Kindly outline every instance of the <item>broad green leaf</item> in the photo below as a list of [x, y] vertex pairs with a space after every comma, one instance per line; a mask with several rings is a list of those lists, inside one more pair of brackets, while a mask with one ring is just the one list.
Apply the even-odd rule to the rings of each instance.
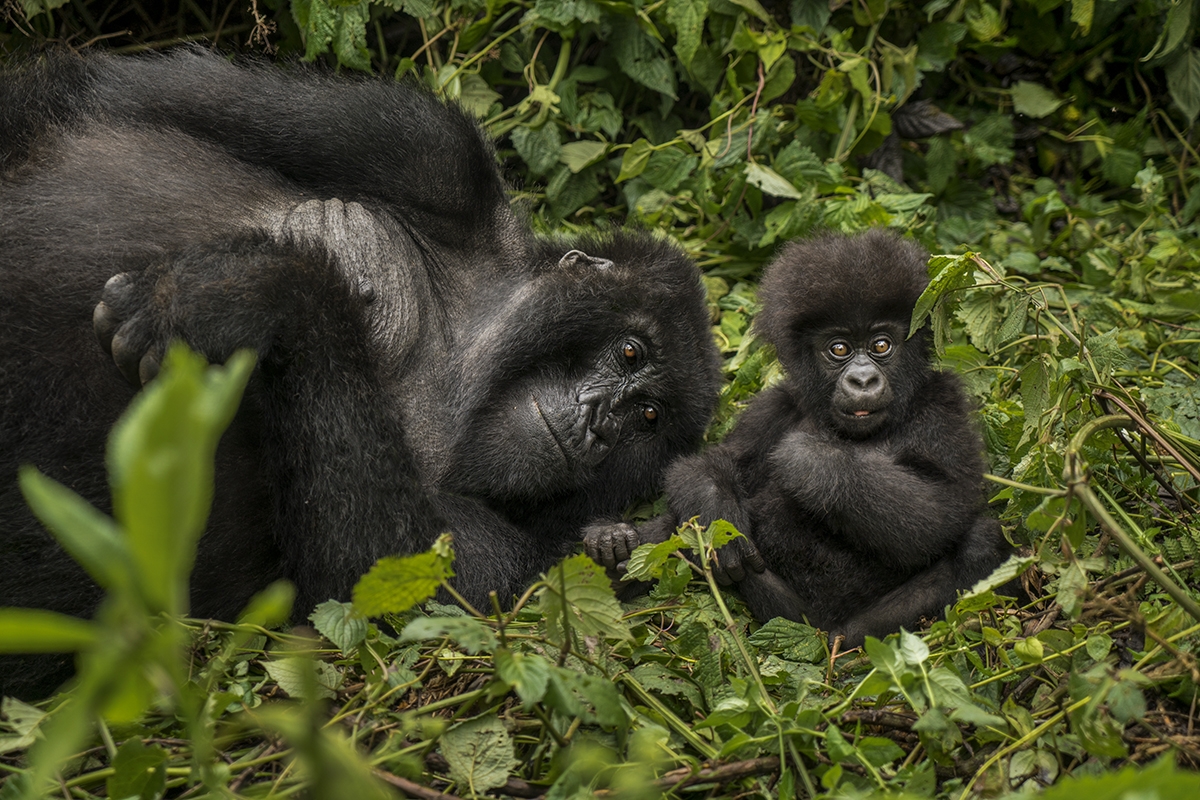
[[289, 657], [278, 660], [264, 662], [263, 667], [274, 682], [290, 697], [305, 699], [327, 699], [335, 696], [335, 690], [342, 684], [343, 676], [335, 666], [309, 658], [299, 657]]
[[22, 494], [39, 520], [54, 534], [55, 538], [67, 553], [86, 570], [101, 587], [109, 591], [124, 591], [133, 584], [132, 566], [126, 542], [119, 527], [111, 518], [96, 509], [72, 491], [42, 474], [28, 465], [20, 467], [19, 480]]
[[948, 292], [969, 284], [975, 266], [968, 253], [959, 256], [943, 255], [931, 255], [928, 267], [931, 278], [930, 283], [918, 298], [910, 322], [909, 337], [916, 333], [923, 325], [935, 303]]
[[562, 146], [560, 159], [572, 173], [577, 173], [586, 167], [602, 159], [607, 151], [608, 147], [607, 143], [596, 141], [577, 141], [568, 143]]
[[579, 672], [552, 664], [550, 674], [550, 683], [545, 702], [561, 714], [572, 716], [583, 714], [594, 718], [595, 722], [605, 729], [625, 730], [630, 722], [620, 694], [613, 681], [597, 676]]
[[757, 0], [729, 0], [733, 5], [740, 6], [763, 22], [772, 22], [771, 16]]
[[401, 641], [419, 641], [438, 640], [448, 637], [454, 640], [470, 654], [485, 652], [491, 652], [496, 649], [498, 643], [494, 631], [487, 625], [474, 617], [460, 616], [451, 617], [435, 616], [433, 617], [418, 617], [407, 624], [400, 637]]
[[1051, 361], [1048, 355], [1041, 354], [1028, 362], [1020, 371], [1021, 391], [1022, 404], [1024, 408], [1024, 427], [1027, 432], [1038, 429], [1042, 415], [1048, 408], [1051, 397], [1050, 387], [1051, 373]]
[[1044, 658], [1044, 649], [1041, 641], [1034, 637], [1030, 636], [1017, 642], [1012, 649], [1022, 661], [1032, 664], [1037, 664], [1042, 662]]
[[638, 83], [673, 99], [678, 99], [673, 68], [660, 51], [660, 46], [631, 19], [617, 18], [609, 44], [613, 48], [617, 62], [624, 74]]
[[674, 50], [683, 66], [689, 67], [700, 45], [705, 18], [707, 14], [707, 0], [669, 0], [665, 17], [675, 31], [676, 39]]
[[644, 580], [659, 577], [663, 564], [671, 554], [685, 546], [684, 540], [679, 535], [674, 535], [664, 542], [657, 544], [645, 544], [638, 546], [630, 556], [627, 566], [627, 574], [631, 579]]
[[449, 580], [454, 574], [451, 566], [453, 561], [452, 538], [449, 534], [443, 534], [433, 548], [426, 552], [404, 557], [386, 557], [380, 560], [358, 581], [353, 590], [353, 605], [365, 617], [379, 616], [386, 613], [398, 614], [433, 596], [441, 584]]
[[1095, 0], [1071, 0], [1071, 21], [1079, 25], [1084, 36], [1090, 33], [1094, 15]]
[[156, 745], [147, 746], [138, 738], [134, 737], [126, 741], [118, 750], [112, 762], [113, 774], [105, 780], [109, 798], [138, 798], [142, 800], [156, 800], [162, 796], [166, 787], [166, 771], [167, 753]]
[[269, 628], [284, 624], [288, 621], [295, 595], [295, 588], [289, 581], [278, 580], [253, 596], [238, 618], [238, 623]]
[[536, 129], [523, 126], [514, 129], [511, 134], [514, 147], [525, 162], [533, 175], [542, 175], [558, 164], [562, 156], [562, 146], [558, 127], [552, 123], [547, 123]]
[[47, 718], [47, 712], [11, 697], [4, 697], [0, 702], [0, 723], [8, 730], [12, 731], [14, 735], [0, 735], [0, 754], [29, 748], [39, 735], [39, 728]]
[[543, 576], [543, 586], [538, 590], [539, 610], [546, 622], [548, 635], [552, 641], [562, 642], [565, 635], [564, 624], [584, 635], [601, 635], [607, 638], [625, 640], [632, 638], [629, 628], [622, 619], [623, 612], [604, 570], [583, 554], [566, 558]]
[[496, 675], [513, 689], [521, 699], [526, 709], [530, 708], [536, 703], [542, 700], [548, 688], [550, 677], [550, 664], [541, 656], [535, 653], [515, 653], [505, 648], [501, 648], [495, 653], [493, 662]]
[[616, 181], [618, 183], [638, 176], [644, 171], [652, 152], [652, 147], [648, 140], [640, 138], [624, 151], [620, 172]]
[[137, 587], [150, 610], [181, 614], [187, 606], [187, 580], [195, 558], [195, 546], [206, 525], [213, 485], [213, 463], [217, 442], [234, 415], [254, 364], [254, 355], [246, 350], [235, 354], [225, 367], [208, 366], [203, 358], [177, 343], [168, 351], [161, 374], [144, 388], [115, 426], [109, 440], [107, 462], [113, 493], [114, 515], [125, 530]]
[[922, 664], [929, 659], [930, 651], [927, 645], [917, 636], [902, 628], [899, 632], [899, 652], [900, 656], [906, 664], [914, 666]]
[[1042, 118], [1048, 116], [1068, 101], [1058, 98], [1047, 88], [1034, 82], [1021, 80], [1016, 82], [1011, 91], [1011, 95], [1016, 113], [1036, 118]]
[[519, 763], [514, 754], [512, 739], [504, 725], [494, 714], [462, 723], [443, 733], [438, 747], [450, 766], [450, 777], [463, 788], [457, 794], [476, 796], [505, 785], [511, 772]]
[[776, 617], [768, 621], [750, 636], [749, 641], [752, 645], [772, 652], [788, 660], [815, 663], [828, 657], [822, 635], [813, 627], [780, 617]]
[[794, 199], [799, 199], [804, 196], [789, 182], [773, 170], [753, 162], [748, 162], [745, 171], [747, 182], [760, 188], [765, 193], [773, 196]]
[[1172, 98], [1190, 125], [1200, 114], [1200, 49], [1192, 47], [1166, 67], [1167, 84]]
[[0, 653], [38, 653], [73, 652], [96, 644], [99, 629], [94, 623], [56, 612], [38, 609], [10, 608], [0, 608]]
[[334, 600], [328, 600], [318, 605], [309, 616], [317, 632], [333, 643], [345, 654], [351, 654], [365, 640], [368, 630], [368, 621], [359, 614], [351, 603], [345, 603]]

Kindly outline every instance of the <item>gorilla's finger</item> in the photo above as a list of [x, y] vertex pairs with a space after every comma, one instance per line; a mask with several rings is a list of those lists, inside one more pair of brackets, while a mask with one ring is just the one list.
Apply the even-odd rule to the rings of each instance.
[[99, 343], [103, 350], [110, 355], [112, 354], [112, 340], [120, 321], [119, 317], [105, 302], [101, 301], [96, 306], [93, 312], [93, 329]]
[[157, 353], [151, 352], [143, 356], [139, 363], [138, 373], [141, 384], [144, 385], [157, 376], [160, 370], [161, 360]]
[[123, 326], [111, 339], [111, 353], [114, 361], [121, 372], [130, 383], [136, 386], [141, 386], [140, 373], [140, 365], [142, 354], [131, 340], [132, 337], [128, 326]]
[[749, 571], [756, 573], [761, 573], [765, 571], [767, 566], [764, 558], [753, 543], [747, 538], [742, 538], [739, 542], [741, 553], [741, 561]]

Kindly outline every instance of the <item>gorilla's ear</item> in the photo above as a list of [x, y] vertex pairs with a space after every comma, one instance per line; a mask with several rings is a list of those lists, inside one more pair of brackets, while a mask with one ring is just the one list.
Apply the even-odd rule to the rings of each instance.
[[568, 268], [582, 265], [602, 270], [610, 268], [614, 265], [612, 261], [608, 259], [593, 257], [588, 255], [582, 251], [575, 249], [569, 251], [560, 259], [559, 268]]

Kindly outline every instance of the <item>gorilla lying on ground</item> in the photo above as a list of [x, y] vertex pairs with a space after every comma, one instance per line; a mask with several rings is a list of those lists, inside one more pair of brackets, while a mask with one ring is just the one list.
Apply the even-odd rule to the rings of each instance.
[[940, 613], [959, 591], [987, 576], [1011, 553], [997, 522], [983, 516], [983, 447], [956, 376], [931, 369], [926, 329], [906, 340], [916, 300], [927, 284], [926, 255], [919, 247], [875, 230], [850, 238], [832, 235], [789, 245], [768, 269], [760, 287], [763, 309], [755, 325], [775, 346], [788, 377], [778, 386], [760, 394], [719, 447], [679, 460], [666, 474], [670, 513], [641, 526], [595, 524], [586, 531], [586, 549], [594, 559], [614, 570], [639, 543], [666, 541], [677, 525], [698, 515], [701, 526], [723, 518], [746, 534], [718, 551], [722, 578], [736, 580], [756, 617], [763, 621], [776, 616], [808, 621], [857, 647], [867, 635], [881, 636]]
[[[654, 490], [668, 461], [696, 447], [716, 402], [717, 362], [697, 270], [677, 247], [647, 234], [626, 232], [540, 239], [512, 210], [489, 142], [469, 117], [417, 88], [233, 64], [197, 49], [148, 58], [55, 55], [0, 77], [0, 449], [0, 603], [87, 614], [98, 604], [98, 591], [34, 521], [15, 485], [16, 466], [29, 462], [106, 510], [110, 508], [103, 459], [107, 431], [143, 382], [154, 376], [166, 343], [180, 337], [214, 362], [250, 346], [260, 358], [241, 410], [218, 452], [216, 500], [192, 580], [192, 614], [228, 618], [269, 581], [286, 576], [298, 586], [297, 614], [330, 597], [346, 599], [355, 580], [381, 556], [422, 551], [444, 530], [455, 532], [457, 590], [483, 609], [490, 589], [505, 600], [573, 548], [590, 518], [618, 513], [636, 496]], [[0, 678], [0, 693], [26, 692], [33, 676], [10, 666]]]

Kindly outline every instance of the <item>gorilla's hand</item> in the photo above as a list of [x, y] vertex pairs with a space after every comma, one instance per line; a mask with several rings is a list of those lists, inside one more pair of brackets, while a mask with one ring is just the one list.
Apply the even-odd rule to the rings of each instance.
[[609, 572], [619, 574], [624, 573], [627, 560], [634, 549], [642, 543], [639, 538], [638, 530], [634, 525], [627, 523], [594, 522], [583, 529], [584, 552], [598, 564], [605, 567]]
[[109, 354], [128, 381], [135, 385], [141, 385], [153, 378], [158, 372], [162, 360], [164, 342], [155, 335], [153, 315], [146, 302], [150, 280], [143, 274], [121, 273], [108, 280], [93, 314], [93, 327], [102, 348]]
[[[108, 281], [93, 314], [93, 327], [99, 341], [131, 383], [141, 385], [156, 375], [168, 341], [179, 338], [212, 361], [225, 361], [237, 348], [253, 348], [264, 361], [271, 350], [312, 352], [314, 347], [347, 348], [353, 343], [332, 341], [333, 332], [360, 339], [370, 335], [367, 324], [359, 329], [352, 323], [365, 320], [366, 309], [376, 301], [376, 276], [383, 267], [401, 261], [385, 227], [360, 205], [332, 199], [311, 201], [267, 215], [266, 230], [250, 230], [211, 243], [189, 247], [142, 272], [118, 274]], [[312, 336], [323, 337], [323, 342], [306, 342]]]
[[716, 554], [716, 559], [712, 566], [713, 575], [721, 586], [742, 582], [748, 575], [762, 573], [766, 570], [766, 562], [756, 546], [747, 536], [744, 535], [733, 540], [719, 549]]

